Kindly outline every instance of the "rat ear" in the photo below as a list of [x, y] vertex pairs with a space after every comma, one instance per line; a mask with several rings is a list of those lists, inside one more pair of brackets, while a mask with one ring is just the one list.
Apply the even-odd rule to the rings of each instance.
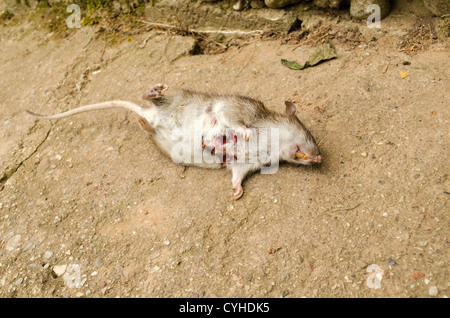
[[294, 115], [296, 111], [296, 107], [293, 103], [289, 101], [285, 101], [286, 109], [286, 115], [288, 116], [292, 116]]

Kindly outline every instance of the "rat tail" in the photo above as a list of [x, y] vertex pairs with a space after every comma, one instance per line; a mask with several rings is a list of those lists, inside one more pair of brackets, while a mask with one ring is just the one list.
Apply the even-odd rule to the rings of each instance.
[[111, 101], [94, 104], [87, 105], [64, 112], [59, 114], [51, 115], [40, 115], [32, 112], [28, 110], [26, 110], [27, 113], [35, 117], [42, 119], [57, 119], [67, 117], [76, 114], [90, 111], [95, 110], [115, 108], [124, 108], [130, 110], [134, 112], [140, 116], [142, 116], [143, 112], [143, 108], [138, 105], [131, 102], [116, 100], [115, 101]]

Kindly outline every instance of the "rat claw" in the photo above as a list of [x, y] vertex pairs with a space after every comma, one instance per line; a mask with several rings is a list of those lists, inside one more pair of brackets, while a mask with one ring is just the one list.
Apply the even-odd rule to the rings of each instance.
[[240, 133], [243, 138], [248, 142], [252, 136], [252, 130], [244, 126], [243, 126], [238, 129], [238, 133]]
[[244, 139], [248, 142], [250, 139], [252, 135], [252, 131], [248, 129], [244, 132], [243, 138], [244, 136]]

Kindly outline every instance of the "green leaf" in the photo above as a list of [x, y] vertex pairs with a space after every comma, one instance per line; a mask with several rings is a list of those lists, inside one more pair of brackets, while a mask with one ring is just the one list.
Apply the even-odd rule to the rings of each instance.
[[321, 62], [332, 59], [337, 57], [335, 50], [329, 42], [325, 42], [325, 43], [316, 48], [316, 49], [313, 53], [308, 59], [308, 60], [305, 65], [312, 66], [319, 64]]
[[316, 49], [310, 56], [307, 61], [303, 66], [294, 61], [289, 61], [281, 58], [281, 63], [285, 66], [291, 69], [296, 70], [301, 70], [308, 67], [314, 66], [324, 61], [332, 59], [337, 57], [335, 50], [331, 44], [327, 41], [318, 47]]

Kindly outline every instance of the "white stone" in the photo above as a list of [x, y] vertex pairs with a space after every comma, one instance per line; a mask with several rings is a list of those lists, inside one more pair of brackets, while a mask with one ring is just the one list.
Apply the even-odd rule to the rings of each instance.
[[438, 294], [438, 288], [435, 286], [430, 286], [429, 291], [429, 295], [432, 296], [437, 296]]
[[7, 242], [6, 246], [6, 250], [8, 251], [12, 251], [17, 248], [20, 242], [21, 236], [19, 235], [15, 235]]
[[44, 254], [44, 259], [49, 259], [53, 256], [53, 252], [49, 251], [46, 251]]
[[67, 266], [68, 265], [56, 265], [58, 266], [54, 266], [53, 270], [56, 275], [59, 276], [60, 276], [65, 273]]

